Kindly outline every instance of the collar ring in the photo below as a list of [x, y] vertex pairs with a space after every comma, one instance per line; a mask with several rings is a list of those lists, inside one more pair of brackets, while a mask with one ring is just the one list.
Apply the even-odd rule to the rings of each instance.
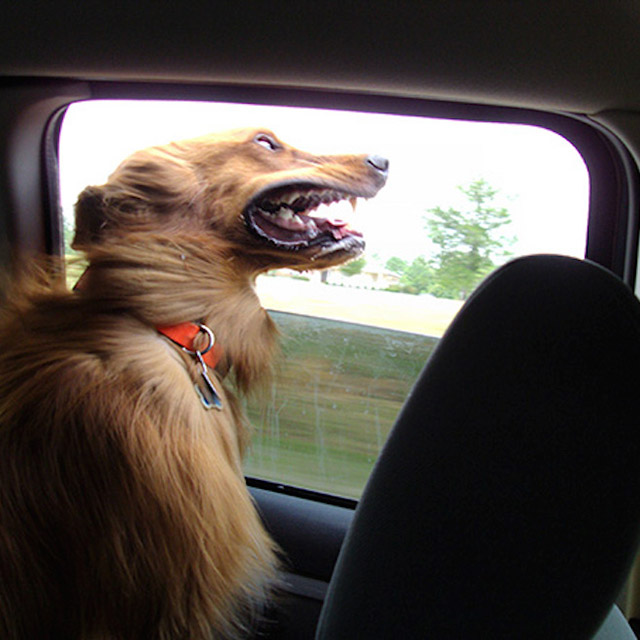
[[194, 355], [198, 354], [202, 356], [210, 351], [213, 347], [215, 343], [215, 336], [213, 332], [209, 327], [202, 323], [197, 323], [200, 330], [208, 336], [209, 342], [205, 349], [199, 350], [193, 350], [181, 345], [181, 349], [190, 355]]

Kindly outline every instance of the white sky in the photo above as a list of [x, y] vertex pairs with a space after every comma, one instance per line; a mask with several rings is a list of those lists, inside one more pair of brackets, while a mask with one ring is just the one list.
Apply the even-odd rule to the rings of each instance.
[[514, 223], [504, 231], [519, 238], [511, 249], [514, 254], [549, 252], [584, 257], [588, 204], [588, 174], [582, 158], [571, 144], [553, 132], [530, 126], [451, 121], [414, 117], [218, 103], [201, 103], [105, 101], [72, 104], [65, 118], [60, 141], [62, 199], [65, 216], [70, 217], [76, 197], [86, 185], [104, 183], [111, 172], [130, 153], [140, 148], [232, 128], [262, 126], [273, 130], [282, 140], [306, 151], [321, 153], [375, 153], [390, 158], [389, 182], [375, 199], [359, 204], [354, 225], [365, 233], [369, 258], [376, 253], [383, 261], [395, 254], [408, 260], [431, 251], [423, 218], [428, 208], [464, 206], [465, 200], [456, 187], [482, 177], [501, 192], [495, 202], [509, 210]]

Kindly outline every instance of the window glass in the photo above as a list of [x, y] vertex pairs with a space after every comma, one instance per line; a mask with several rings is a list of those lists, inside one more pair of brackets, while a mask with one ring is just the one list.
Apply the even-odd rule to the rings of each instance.
[[270, 310], [283, 335], [283, 355], [265, 405], [251, 403], [247, 408], [254, 427], [253, 445], [246, 462], [246, 474], [357, 498], [405, 397], [439, 338], [474, 287], [494, 268], [516, 256], [544, 251], [584, 257], [587, 225], [589, 178], [582, 158], [572, 145], [555, 133], [534, 126], [469, 122], [403, 116], [216, 103], [98, 101], [71, 105], [65, 118], [60, 141], [60, 179], [66, 238], [72, 236], [74, 199], [86, 185], [103, 183], [123, 158], [136, 149], [232, 128], [266, 126], [291, 145], [316, 153], [373, 153], [390, 158], [389, 180], [377, 197], [359, 204], [354, 218], [368, 246], [362, 258], [328, 272], [273, 272], [258, 278], [257, 289], [264, 306]]

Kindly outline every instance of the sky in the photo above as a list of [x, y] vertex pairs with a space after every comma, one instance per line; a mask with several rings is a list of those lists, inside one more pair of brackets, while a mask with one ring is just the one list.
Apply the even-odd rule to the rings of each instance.
[[467, 202], [457, 187], [482, 178], [499, 191], [494, 202], [510, 211], [512, 223], [504, 232], [518, 239], [510, 251], [515, 255], [548, 252], [584, 257], [587, 222], [589, 179], [584, 162], [575, 148], [558, 134], [534, 126], [453, 121], [416, 117], [235, 104], [139, 101], [93, 101], [71, 105], [65, 117], [60, 140], [61, 195], [65, 217], [72, 219], [74, 202], [84, 186], [102, 184], [125, 156], [141, 148], [239, 127], [267, 127], [288, 144], [314, 153], [374, 153], [390, 159], [389, 180], [375, 199], [359, 203], [352, 225], [363, 231], [367, 242], [366, 258], [383, 263], [392, 255], [410, 260], [420, 255], [430, 256], [434, 249], [427, 236], [424, 218], [429, 208], [460, 208]]

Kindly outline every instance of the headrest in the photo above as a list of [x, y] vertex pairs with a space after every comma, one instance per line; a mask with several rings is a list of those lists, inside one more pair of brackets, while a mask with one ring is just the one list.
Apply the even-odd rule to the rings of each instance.
[[464, 305], [424, 369], [398, 418], [363, 495], [336, 567], [316, 638], [335, 640], [358, 638], [589, 638], [606, 616], [630, 566], [637, 545], [640, 520], [640, 304], [626, 286], [610, 273], [591, 263], [558, 256], [534, 256], [514, 261], [491, 275]]

